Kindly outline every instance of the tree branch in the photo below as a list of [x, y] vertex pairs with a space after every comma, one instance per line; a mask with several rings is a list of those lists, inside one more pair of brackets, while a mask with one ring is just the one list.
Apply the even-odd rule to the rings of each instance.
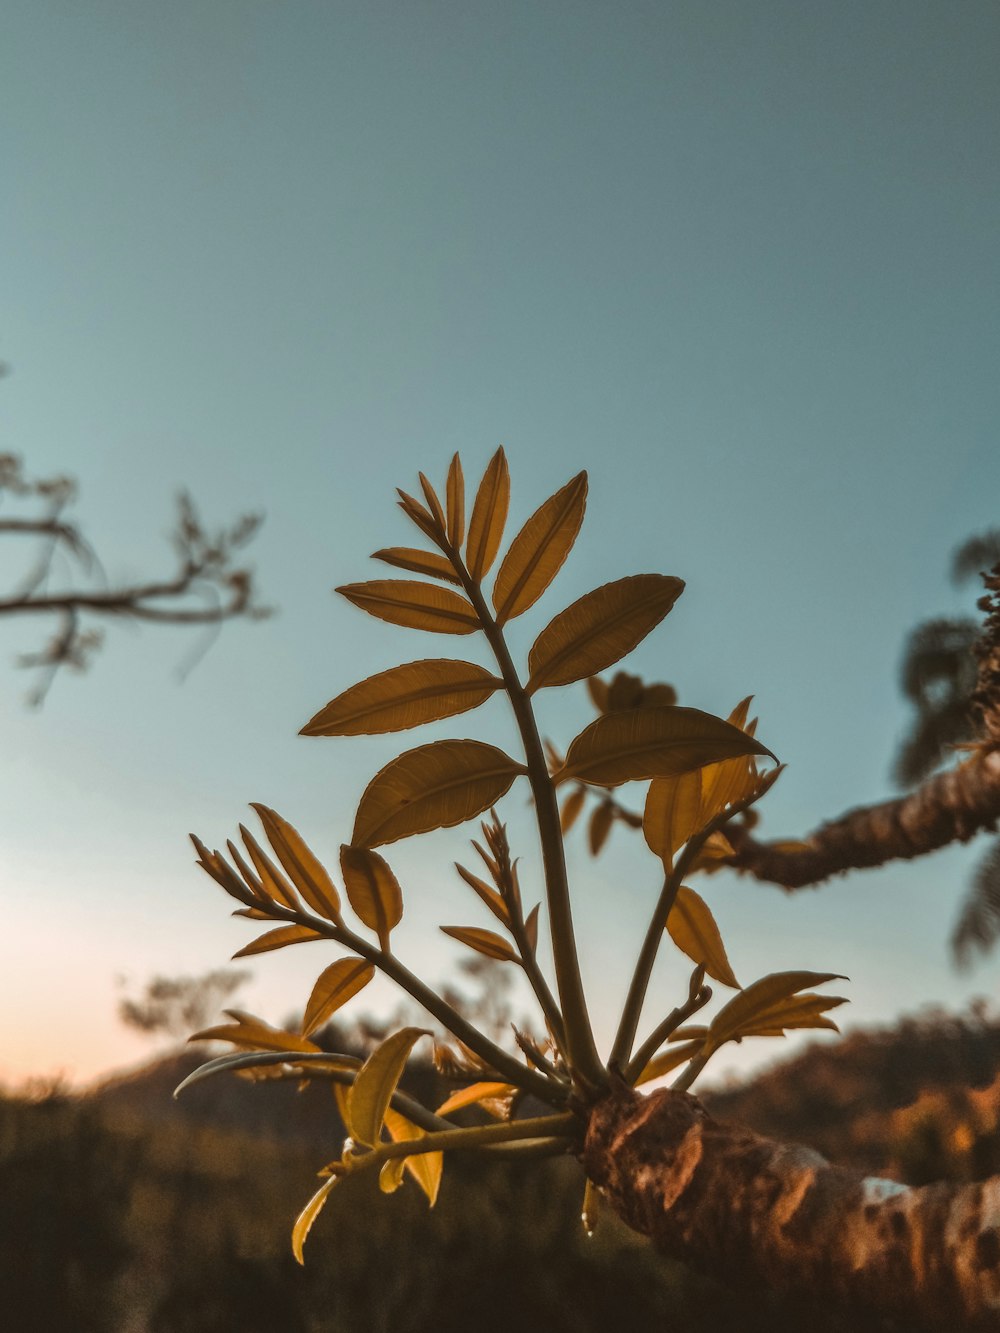
[[908, 1187], [831, 1165], [809, 1148], [782, 1144], [713, 1120], [694, 1097], [664, 1089], [645, 1098], [620, 1085], [592, 1110], [581, 1160], [589, 1178], [600, 1186], [611, 1206], [630, 1227], [650, 1237], [660, 1250], [728, 1283], [745, 1282], [792, 1294], [818, 1294], [834, 1303], [893, 1316], [906, 1326], [996, 1330], [1000, 1323], [1000, 1177], [980, 1184]]

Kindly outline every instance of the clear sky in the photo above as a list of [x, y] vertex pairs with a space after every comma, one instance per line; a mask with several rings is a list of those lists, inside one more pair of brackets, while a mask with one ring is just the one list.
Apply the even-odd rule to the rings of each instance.
[[[687, 579], [683, 600], [634, 657], [636, 670], [677, 684], [683, 702], [725, 714], [744, 693], [756, 694], [761, 736], [790, 767], [764, 810], [767, 832], [794, 837], [852, 804], [887, 796], [889, 761], [907, 718], [894, 679], [905, 632], [926, 615], [971, 610], [973, 596], [947, 584], [947, 555], [959, 540], [1000, 520], [998, 325], [1000, 262], [1000, 9], [991, 1], [662, 0], [658, 3], [355, 3], [258, 0], [7, 0], [0, 56], [2, 323], [1, 448], [22, 453], [32, 473], [71, 472], [83, 487], [76, 513], [113, 577], [163, 568], [175, 491], [190, 486], [208, 518], [267, 511], [254, 556], [274, 620], [230, 627], [182, 688], [174, 674], [193, 646], [175, 631], [114, 632], [89, 676], [58, 679], [43, 712], [24, 709], [29, 680], [11, 664], [42, 637], [36, 623], [1, 624], [0, 1077], [58, 1073], [82, 1080], [144, 1053], [115, 1021], [116, 977], [208, 971], [250, 937], [215, 887], [191, 865], [188, 829], [219, 845], [257, 799], [279, 808], [333, 861], [368, 777], [400, 748], [449, 733], [514, 743], [500, 703], [417, 734], [341, 741], [298, 738], [303, 721], [352, 681], [402, 660], [455, 653], [455, 642], [386, 627], [330, 595], [334, 583], [379, 576], [370, 551], [412, 540], [392, 499], [422, 468], [440, 481], [456, 448], [474, 480], [501, 441], [512, 463], [512, 528], [578, 469], [590, 470], [591, 500], [581, 539], [559, 580], [513, 634], [520, 652], [553, 613], [600, 581], [656, 570]], [[794, 897], [726, 878], [707, 887], [740, 979], [796, 965], [849, 973], [853, 1023], [998, 992], [1000, 956], [956, 976], [945, 945], [972, 853], [957, 849]], [[658, 882], [654, 860], [621, 830], [598, 864], [571, 846], [583, 950], [605, 1043]], [[432, 978], [445, 978], [457, 954], [437, 923], [485, 923], [450, 869], [466, 834], [450, 830], [390, 850], [408, 902], [399, 948]], [[293, 949], [259, 960], [243, 1003], [276, 1022], [302, 1006], [323, 958]], [[544, 726], [564, 743], [591, 717], [581, 687], [540, 701]], [[535, 860], [522, 793], [505, 803], [527, 869]], [[686, 969], [666, 956], [653, 1004], [671, 1006]], [[778, 1046], [758, 1041], [734, 1054], [732, 1065], [772, 1058]]]

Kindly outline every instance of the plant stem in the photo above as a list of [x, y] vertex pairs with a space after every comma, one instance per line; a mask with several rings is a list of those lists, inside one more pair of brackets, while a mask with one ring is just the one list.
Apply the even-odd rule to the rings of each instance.
[[580, 1123], [574, 1114], [564, 1114], [465, 1128], [455, 1128], [426, 1134], [419, 1138], [380, 1144], [370, 1151], [348, 1159], [350, 1163], [348, 1170], [365, 1169], [395, 1158], [444, 1150], [469, 1149], [528, 1140], [548, 1139], [554, 1136], [570, 1138], [568, 1131]]
[[636, 1080], [659, 1048], [674, 1031], [690, 1017], [706, 1005], [712, 997], [712, 989], [702, 985], [704, 977], [704, 967], [698, 967], [693, 975], [687, 1001], [673, 1010], [654, 1029], [632, 1057], [624, 1071], [625, 1081], [631, 1084]]
[[699, 1054], [690, 1062], [682, 1073], [671, 1086], [671, 1091], [685, 1092], [689, 1089], [705, 1067], [714, 1052], [714, 1049], [706, 1053]]
[[540, 836], [556, 980], [565, 1028], [566, 1047], [573, 1074], [586, 1094], [593, 1095], [607, 1085], [607, 1078], [594, 1042], [578, 960], [558, 806], [529, 699], [521, 684], [501, 630], [487, 606], [480, 587], [472, 579], [457, 552], [452, 548], [448, 553], [479, 618], [498, 665], [510, 700], [522, 741]]

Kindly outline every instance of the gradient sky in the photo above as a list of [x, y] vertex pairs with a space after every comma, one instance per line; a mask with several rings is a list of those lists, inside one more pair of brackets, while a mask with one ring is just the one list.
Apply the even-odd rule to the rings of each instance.
[[[333, 584], [385, 574], [368, 553], [412, 538], [392, 499], [422, 468], [440, 481], [456, 448], [473, 480], [502, 441], [513, 474], [512, 529], [576, 470], [590, 470], [589, 518], [559, 581], [512, 633], [519, 652], [562, 605], [606, 579], [654, 569], [687, 579], [686, 596], [634, 657], [635, 670], [676, 683], [683, 702], [722, 713], [753, 691], [763, 738], [790, 767], [763, 810], [768, 833], [795, 837], [851, 804], [887, 796], [890, 758], [907, 719], [895, 678], [904, 635], [923, 616], [971, 610], [975, 594], [948, 585], [947, 556], [959, 540], [1000, 520], [998, 325], [1000, 262], [1000, 10], [994, 2], [735, 0], [646, 3], [311, 3], [264, 0], [7, 0], [0, 56], [2, 319], [2, 448], [22, 453], [32, 473], [70, 472], [83, 488], [75, 513], [114, 578], [165, 569], [174, 492], [188, 485], [211, 520], [261, 508], [267, 521], [252, 551], [272, 621], [230, 626], [182, 687], [174, 677], [196, 642], [175, 631], [114, 629], [88, 677], [60, 677], [41, 713], [23, 706], [31, 680], [12, 661], [43, 638], [35, 622], [1, 624], [0, 1077], [91, 1077], [145, 1052], [115, 1021], [116, 981], [219, 967], [251, 934], [191, 862], [188, 829], [219, 845], [257, 799], [279, 808], [332, 861], [368, 777], [399, 749], [450, 733], [514, 744], [501, 702], [416, 734], [341, 741], [298, 738], [301, 723], [350, 682], [402, 660], [456, 653], [454, 642], [379, 624], [331, 595]], [[960, 848], [793, 897], [721, 876], [706, 887], [741, 980], [795, 965], [849, 973], [852, 1023], [998, 993], [1000, 955], [956, 975], [945, 942], [975, 850]], [[641, 842], [618, 830], [600, 863], [571, 844], [582, 948], [605, 1043], [659, 882]], [[459, 956], [437, 923], [487, 923], [450, 868], [466, 837], [454, 829], [390, 849], [408, 903], [399, 950], [434, 980]], [[302, 1006], [323, 957], [292, 950], [258, 960], [242, 1003], [276, 1022]], [[590, 717], [582, 686], [540, 699], [543, 726], [564, 744]], [[534, 852], [523, 792], [504, 805], [530, 883]], [[671, 1007], [687, 971], [667, 949], [651, 1005]], [[758, 1040], [727, 1057], [731, 1068], [773, 1058], [779, 1045]]]

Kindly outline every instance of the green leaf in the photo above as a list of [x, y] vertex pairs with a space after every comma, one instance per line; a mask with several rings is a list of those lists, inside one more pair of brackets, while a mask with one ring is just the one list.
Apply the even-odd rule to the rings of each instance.
[[378, 1142], [389, 1103], [414, 1045], [424, 1035], [430, 1035], [424, 1028], [406, 1027], [394, 1033], [379, 1045], [367, 1059], [350, 1090], [347, 1101], [349, 1132], [357, 1142], [372, 1147]]
[[315, 736], [374, 734], [403, 730], [470, 710], [480, 705], [502, 684], [501, 680], [476, 664], [452, 659], [428, 659], [402, 665], [370, 677], [337, 696], [308, 722], [299, 734]]
[[472, 740], [437, 741], [408, 751], [386, 765], [370, 782], [359, 803], [352, 840], [355, 846], [375, 847], [411, 835], [462, 823], [489, 808], [507, 792], [516, 777], [527, 770], [496, 747]]
[[568, 684], [593, 675], [611, 665], [630, 652], [668, 613], [684, 588], [684, 581], [668, 576], [650, 574], [628, 577], [604, 585], [579, 599], [553, 619], [537, 638], [528, 658], [530, 677], [526, 688], [529, 693], [547, 687]]
[[611, 712], [598, 718], [576, 737], [570, 746], [564, 765], [553, 778], [557, 783], [573, 779], [606, 786], [616, 786], [628, 781], [659, 777], [685, 772], [719, 760], [752, 753], [773, 756], [768, 749], [742, 731], [719, 718], [696, 709], [677, 706], [660, 706]]

